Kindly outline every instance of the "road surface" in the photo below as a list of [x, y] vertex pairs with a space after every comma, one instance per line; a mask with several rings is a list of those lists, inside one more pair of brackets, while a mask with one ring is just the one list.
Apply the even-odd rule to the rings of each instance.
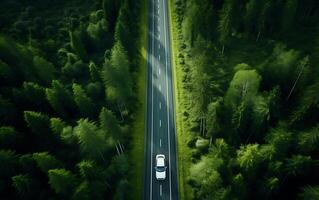
[[[172, 72], [169, 28], [168, 11], [168, 0], [149, 0], [149, 16], [148, 33], [149, 35], [147, 64], [148, 62], [147, 105], [146, 132], [145, 143], [145, 155], [144, 188], [144, 200], [155, 200], [159, 199], [168, 200], [178, 200], [178, 194], [177, 165], [176, 142], [175, 119]], [[162, 181], [155, 180], [155, 158], [156, 154], [164, 154], [166, 158], [167, 172], [166, 180]]]

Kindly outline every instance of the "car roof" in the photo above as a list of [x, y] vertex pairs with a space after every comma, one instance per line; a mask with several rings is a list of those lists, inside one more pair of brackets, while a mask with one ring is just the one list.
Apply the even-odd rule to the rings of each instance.
[[159, 157], [157, 160], [157, 164], [155, 165], [160, 166], [165, 166], [165, 161], [163, 157]]

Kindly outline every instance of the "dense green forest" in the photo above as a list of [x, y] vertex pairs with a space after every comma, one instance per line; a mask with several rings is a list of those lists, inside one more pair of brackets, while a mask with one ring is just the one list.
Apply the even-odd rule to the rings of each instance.
[[[177, 40], [177, 66], [180, 71], [182, 90], [181, 101], [183, 105], [182, 115], [190, 156], [186, 158], [189, 162], [186, 180], [189, 190], [184, 190], [186, 199], [236, 199], [240, 200], [253, 199], [303, 199], [312, 200], [319, 199], [319, 155], [319, 70], [318, 66], [319, 56], [319, 1], [313, 0], [172, 0], [174, 27]], [[179, 152], [179, 156], [184, 156], [185, 152]]]
[[132, 187], [127, 180], [131, 172], [129, 159], [126, 153], [130, 147], [131, 129], [134, 117], [134, 110], [137, 104], [135, 95], [138, 59], [136, 43], [139, 27], [140, 1], [135, 0], [1, 0], [0, 5], [0, 161], [0, 199], [83, 199], [128, 199], [128, 191]]

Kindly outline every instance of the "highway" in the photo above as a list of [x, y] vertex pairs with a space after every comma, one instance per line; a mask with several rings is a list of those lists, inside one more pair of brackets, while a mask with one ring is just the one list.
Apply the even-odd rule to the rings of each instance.
[[[146, 200], [155, 200], [159, 199], [168, 200], [178, 200], [177, 156], [176, 145], [176, 134], [175, 121], [174, 98], [172, 74], [171, 55], [168, 9], [168, 0], [149, 0], [148, 27], [148, 39], [147, 74], [147, 105], [145, 139], [144, 188], [143, 197]], [[167, 169], [166, 179], [162, 181], [156, 180], [155, 175], [155, 158], [156, 154], [165, 154]]]

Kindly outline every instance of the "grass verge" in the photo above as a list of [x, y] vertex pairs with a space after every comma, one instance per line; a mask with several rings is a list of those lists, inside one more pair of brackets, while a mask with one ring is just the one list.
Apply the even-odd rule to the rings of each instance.
[[176, 120], [177, 141], [178, 161], [178, 170], [179, 192], [179, 196], [181, 200], [187, 200], [191, 199], [191, 194], [192, 194], [190, 186], [187, 183], [187, 177], [189, 177], [190, 160], [191, 154], [190, 149], [187, 145], [187, 139], [189, 134], [186, 127], [187, 125], [183, 118], [183, 111], [185, 107], [186, 102], [185, 101], [184, 95], [182, 78], [183, 72], [179, 63], [180, 63], [178, 59], [179, 47], [178, 31], [176, 28], [176, 22], [174, 16], [174, 6], [172, 0], [169, 0], [169, 11], [170, 29], [172, 56], [173, 73], [174, 81], [174, 92], [175, 100]]
[[147, 56], [147, 40], [148, 42], [147, 33], [147, 28], [148, 20], [147, 16], [148, 10], [148, 6], [147, 0], [143, 0], [142, 3], [141, 16], [140, 20], [139, 31], [140, 37], [138, 42], [139, 50], [139, 60], [138, 64], [139, 68], [137, 78], [137, 92], [138, 102], [137, 111], [135, 115], [135, 120], [134, 125], [132, 129], [132, 143], [129, 155], [132, 162], [131, 163], [133, 171], [130, 181], [132, 187], [131, 190], [131, 198], [138, 200], [142, 199], [143, 184], [144, 162], [144, 142], [145, 128], [146, 94], [146, 78]]

